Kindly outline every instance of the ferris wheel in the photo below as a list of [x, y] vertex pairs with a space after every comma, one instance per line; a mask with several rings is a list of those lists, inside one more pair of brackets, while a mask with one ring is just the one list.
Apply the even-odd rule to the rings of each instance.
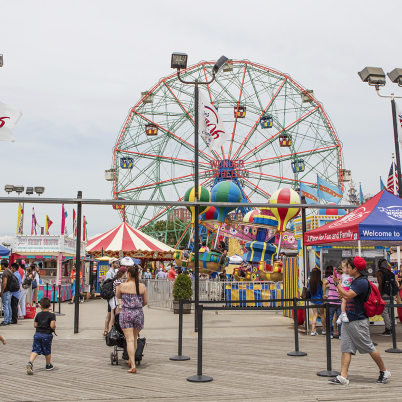
[[[299, 181], [315, 187], [317, 174], [328, 182], [343, 188], [342, 145], [338, 138], [334, 127], [320, 102], [316, 100], [312, 91], [307, 90], [288, 75], [263, 65], [246, 60], [230, 60], [221, 70], [212, 84], [200, 88], [201, 93], [214, 105], [225, 125], [228, 138], [223, 147], [209, 153], [206, 141], [199, 139], [199, 184], [210, 188], [218, 179], [235, 180], [241, 188], [243, 198], [249, 201], [265, 202], [275, 190], [281, 187], [299, 188]], [[194, 102], [193, 87], [180, 82], [174, 73], [162, 79], [149, 90], [141, 93], [141, 99], [131, 108], [118, 136], [113, 152], [113, 196], [117, 199], [140, 200], [182, 200], [187, 189], [194, 184]], [[178, 238], [189, 225], [177, 217], [172, 208], [145, 206], [130, 206], [119, 212], [129, 223], [174, 246]], [[207, 81], [211, 78], [214, 61], [197, 63], [181, 72], [182, 79]], [[156, 221], [165, 221], [165, 228], [155, 226]]]

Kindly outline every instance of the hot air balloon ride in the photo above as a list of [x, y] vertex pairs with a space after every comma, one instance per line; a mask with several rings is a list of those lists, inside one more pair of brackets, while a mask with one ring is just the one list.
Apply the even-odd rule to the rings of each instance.
[[[288, 222], [296, 216], [300, 212], [300, 208], [296, 207], [292, 208], [284, 207], [276, 207], [272, 206], [270, 209], [274, 216], [277, 218], [278, 222], [277, 231], [279, 232], [280, 236], [278, 248], [278, 252], [277, 256], [279, 256], [282, 234], [286, 229]], [[283, 188], [274, 192], [271, 197], [269, 201], [270, 204], [300, 204], [300, 198], [299, 194], [295, 191], [289, 188]]]

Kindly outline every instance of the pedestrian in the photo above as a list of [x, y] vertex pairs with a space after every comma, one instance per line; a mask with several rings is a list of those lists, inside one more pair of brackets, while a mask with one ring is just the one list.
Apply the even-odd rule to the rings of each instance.
[[144, 274], [144, 279], [152, 279], [152, 275], [149, 268], [148, 268], [146, 272]]
[[[323, 289], [321, 277], [321, 271], [317, 268], [313, 268], [309, 279], [307, 284], [309, 289], [312, 300], [320, 300], [328, 297], [323, 294]], [[325, 336], [326, 332], [325, 309], [322, 307], [320, 308], [312, 307], [313, 313], [312, 327], [311, 336], [317, 336], [318, 334], [316, 331], [316, 325], [318, 317], [320, 311], [321, 318], [322, 328], [323, 326], [322, 334]], [[321, 301], [316, 301], [318, 302], [311, 301], [312, 305], [319, 305], [324, 303]]]
[[[394, 273], [389, 269], [389, 265], [386, 259], [381, 258], [378, 262], [378, 269], [376, 275], [378, 282], [378, 288], [381, 296], [385, 295], [390, 296], [392, 291], [392, 297], [390, 297], [390, 303], [394, 302], [394, 298], [398, 293], [398, 286], [395, 277]], [[392, 334], [391, 312], [391, 308], [385, 307], [383, 312], [381, 315], [384, 321], [385, 327], [385, 331], [378, 335], [383, 336], [391, 336]]]
[[10, 288], [11, 276], [13, 275], [12, 271], [8, 267], [9, 265], [7, 260], [2, 260], [1, 263], [2, 275], [2, 283], [0, 295], [2, 302], [3, 308], [4, 318], [0, 325], [7, 326], [11, 324], [12, 315], [11, 304], [11, 295]]
[[[32, 267], [26, 267], [26, 272], [21, 284], [20, 291], [19, 304], [18, 311], [19, 319], [23, 319], [26, 314], [26, 300], [30, 287], [31, 289], [33, 278], [32, 271]], [[32, 290], [30, 293], [32, 298]]]
[[[353, 278], [348, 274], [347, 262], [346, 258], [344, 261], [343, 259], [341, 266], [342, 266], [341, 285], [344, 290], [347, 291], [349, 290], [352, 282], [353, 282]], [[346, 306], [347, 302], [344, 298], [341, 303], [341, 315], [338, 317], [337, 322], [338, 325], [342, 323], [343, 322], [348, 322], [348, 317], [346, 313]], [[334, 273], [335, 277], [338, 274]]]
[[115, 319], [116, 312], [115, 311], [119, 306], [121, 304], [121, 300], [118, 300], [118, 299], [116, 295], [116, 288], [125, 280], [127, 273], [127, 267], [123, 266], [121, 266], [118, 270], [114, 278], [113, 279], [113, 289], [114, 297], [111, 298], [108, 302], [110, 306], [111, 310], [111, 317], [109, 323], [109, 331], [111, 330], [114, 323]]
[[[110, 268], [109, 269], [105, 276], [104, 281], [111, 279], [113, 280], [119, 268], [119, 260], [116, 258], [111, 258], [109, 261]], [[111, 321], [111, 309], [109, 304], [108, 302], [107, 309], [107, 315], [105, 319], [105, 327], [103, 335], [105, 336], [108, 334], [110, 319]]]
[[144, 318], [143, 307], [147, 305], [148, 301], [147, 296], [147, 291], [145, 285], [139, 282], [139, 267], [131, 265], [134, 263], [126, 257], [122, 260], [122, 265], [128, 266], [127, 281], [116, 288], [116, 297], [122, 301], [122, 309], [119, 316], [119, 323], [124, 333], [127, 344], [127, 349], [129, 357], [129, 361], [130, 369], [127, 371], [131, 373], [136, 373], [135, 358], [135, 353], [137, 346], [137, 336], [144, 327]]
[[[335, 321], [341, 314], [341, 301], [339, 298], [334, 282], [333, 276], [335, 267], [331, 266], [327, 266], [325, 274], [326, 278], [323, 282], [322, 290], [323, 288], [323, 294], [328, 296], [328, 301], [331, 305], [330, 306], [330, 333], [332, 339], [334, 335], [334, 325], [333, 321], [335, 315]], [[341, 340], [341, 323], [338, 326], [338, 336]], [[326, 293], [326, 289], [328, 289], [328, 293]]]
[[398, 274], [396, 275], [396, 279], [398, 287], [397, 303], [400, 304], [401, 304], [402, 296], [402, 263], [399, 268]]
[[[11, 324], [17, 324], [18, 322], [18, 309], [20, 293], [20, 289], [18, 289], [18, 291], [13, 292], [11, 296], [11, 309], [12, 313]], [[11, 270], [14, 276], [18, 279], [19, 287], [21, 286], [22, 280], [20, 273], [18, 271], [19, 266], [17, 263], [13, 263], [12, 265], [11, 263]]]
[[[31, 279], [32, 279], [31, 284], [27, 289], [26, 300], [26, 304], [29, 304], [31, 307], [33, 304], [33, 288], [32, 288], [34, 280], [34, 274], [36, 265], [32, 264], [31, 266], [27, 268], [27, 271], [31, 273], [29, 275]], [[29, 271], [28, 268], [30, 268], [30, 270]]]
[[38, 264], [35, 265], [34, 278], [33, 282], [32, 287], [34, 293], [34, 297], [36, 306], [36, 308], [39, 308], [38, 295], [39, 288], [40, 282], [40, 268], [42, 265], [42, 263], [39, 263], [40, 266], [38, 266]]
[[33, 363], [38, 355], [45, 355], [46, 363], [45, 369], [48, 371], [53, 370], [54, 367], [51, 363], [51, 348], [53, 337], [53, 333], [55, 333], [56, 325], [56, 315], [50, 312], [49, 310], [51, 302], [49, 298], [43, 297], [40, 301], [40, 306], [41, 312], [35, 315], [34, 326], [36, 329], [33, 340], [32, 350], [27, 367], [27, 373], [31, 375], [33, 374]]
[[174, 267], [174, 266], [172, 263], [170, 266], [170, 269], [168, 273], [168, 279], [172, 281], [174, 281], [176, 278], [176, 273]]
[[364, 309], [364, 304], [370, 294], [371, 286], [364, 274], [366, 263], [363, 258], [357, 257], [347, 259], [347, 270], [353, 281], [348, 291], [344, 290], [338, 277], [333, 279], [339, 296], [347, 300], [347, 307], [346, 312], [348, 316], [348, 322], [343, 322], [342, 327], [341, 352], [342, 353], [341, 364], [341, 374], [328, 381], [330, 384], [345, 385], [349, 385], [348, 375], [348, 371], [351, 360], [351, 356], [356, 354], [356, 349], [362, 354], [369, 353], [377, 365], [380, 371], [379, 377], [376, 382], [378, 384], [384, 384], [391, 377], [391, 373], [386, 369], [380, 354], [375, 348], [370, 338], [369, 320]]

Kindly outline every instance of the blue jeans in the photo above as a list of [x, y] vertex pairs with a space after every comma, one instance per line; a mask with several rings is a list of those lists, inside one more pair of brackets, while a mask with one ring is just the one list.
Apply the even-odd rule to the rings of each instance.
[[[341, 305], [340, 305], [336, 307], [330, 307], [330, 323], [331, 325], [330, 332], [331, 330], [330, 335], [334, 336], [333, 335], [333, 327], [334, 327], [333, 323], [333, 319], [335, 312], [336, 312], [338, 319], [341, 314]], [[341, 330], [342, 324], [338, 324], [338, 328], [339, 336], [341, 336]]]
[[10, 291], [6, 291], [8, 292], [4, 292], [2, 296], [2, 301], [4, 314], [4, 318], [3, 322], [6, 324], [10, 324], [11, 322], [12, 317], [11, 302], [11, 296], [12, 296]]

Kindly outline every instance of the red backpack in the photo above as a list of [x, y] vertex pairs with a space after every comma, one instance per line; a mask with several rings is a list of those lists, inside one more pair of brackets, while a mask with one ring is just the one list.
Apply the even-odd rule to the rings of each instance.
[[360, 276], [368, 281], [370, 286], [366, 300], [363, 300], [364, 304], [364, 307], [367, 317], [373, 317], [377, 315], [381, 315], [384, 310], [385, 306], [385, 302], [382, 298], [378, 289], [375, 285], [368, 280], [365, 276]]

